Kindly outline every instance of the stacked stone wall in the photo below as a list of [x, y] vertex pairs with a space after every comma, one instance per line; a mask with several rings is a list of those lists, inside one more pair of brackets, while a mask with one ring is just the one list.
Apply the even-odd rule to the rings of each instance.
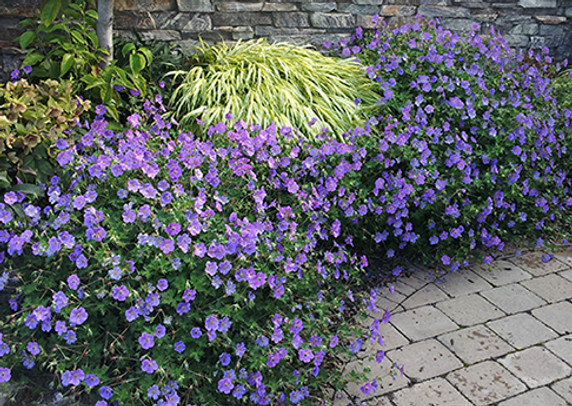
[[[347, 36], [358, 26], [370, 27], [372, 15], [379, 15], [391, 25], [395, 26], [410, 22], [416, 14], [439, 19], [442, 24], [453, 31], [461, 32], [469, 30], [472, 22], [479, 22], [484, 33], [493, 25], [504, 35], [510, 45], [524, 49], [549, 47], [556, 59], [572, 58], [572, 0], [340, 0], [336, 1], [320, 0], [253, 0], [233, 1], [211, 0], [115, 0], [115, 29], [118, 34], [127, 35], [135, 29], [145, 38], [178, 42], [183, 48], [190, 48], [198, 44], [199, 37], [210, 43], [221, 40], [232, 41], [263, 37], [273, 41], [289, 41], [319, 45], [327, 40], [334, 41]], [[19, 23], [22, 19], [37, 14], [41, 0], [0, 0], [0, 42], [3, 70], [7, 71], [16, 66], [19, 53], [12, 40], [22, 31]]]

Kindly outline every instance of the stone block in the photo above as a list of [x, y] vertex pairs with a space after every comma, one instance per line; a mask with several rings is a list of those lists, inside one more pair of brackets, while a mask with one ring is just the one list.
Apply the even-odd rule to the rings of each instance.
[[566, 406], [567, 402], [561, 397], [556, 394], [553, 390], [544, 387], [529, 391], [528, 391], [513, 398], [499, 403], [498, 406], [537, 406], [541, 405], [560, 406]]
[[553, 329], [561, 334], [565, 334], [572, 333], [572, 303], [565, 301], [539, 308], [532, 311], [532, 315]]
[[114, 13], [114, 28], [122, 30], [153, 30], [157, 28], [154, 20], [150, 12], [146, 12], [125, 11]]
[[151, 12], [156, 11], [167, 11], [176, 10], [177, 6], [176, 0], [114, 0], [114, 11], [147, 11]]
[[448, 29], [455, 32], [468, 32], [471, 30], [471, 26], [474, 20], [469, 18], [459, 18], [441, 17], [440, 20], [443, 26]]
[[557, 7], [557, 0], [519, 0], [518, 5], [524, 8], [553, 8]]
[[347, 13], [356, 15], [367, 14], [375, 14], [379, 12], [379, 7], [377, 6], [368, 5], [346, 4], [338, 4], [337, 11], [343, 13]]
[[572, 281], [572, 269], [570, 270], [569, 270], [559, 273], [559, 275], [570, 281]]
[[425, 380], [439, 376], [463, 366], [462, 362], [442, 344], [435, 339], [431, 339], [420, 342], [414, 343], [386, 353], [386, 356], [394, 363], [398, 365], [405, 365], [404, 372], [407, 377], [415, 381]]
[[473, 272], [468, 270], [464, 270], [451, 273], [444, 276], [438, 286], [447, 293], [452, 296], [455, 297], [488, 290], [493, 286]]
[[522, 285], [548, 302], [552, 303], [567, 299], [572, 298], [572, 282], [555, 274], [551, 274], [549, 275], [521, 282]]
[[267, 26], [258, 26], [254, 27], [256, 37], [272, 37], [280, 35], [280, 36], [285, 35], [292, 35], [292, 36], [300, 34], [300, 30], [296, 28], [277, 28], [269, 25]]
[[509, 314], [530, 310], [546, 304], [546, 301], [536, 295], [519, 284], [513, 284], [500, 287], [481, 293], [481, 295], [505, 312]]
[[425, 306], [419, 308], [395, 314], [391, 317], [390, 322], [393, 325], [408, 338], [414, 341], [436, 336], [451, 331], [455, 330], [459, 327], [441, 312], [432, 306]]
[[187, 32], [204, 32], [212, 29], [212, 24], [210, 15], [195, 15], [182, 29], [182, 31]]
[[567, 18], [563, 16], [547, 15], [543, 15], [545, 16], [535, 16], [535, 20], [536, 19], [543, 24], [551, 25], [564, 24], [567, 22]]
[[533, 347], [531, 348], [508, 355], [499, 361], [503, 365], [526, 384], [530, 388], [536, 388], [550, 383], [563, 378], [569, 376], [572, 371], [571, 367], [559, 359], [546, 349], [539, 347]]
[[544, 341], [556, 338], [558, 335], [552, 330], [528, 314], [521, 313], [487, 323], [486, 326], [494, 331], [507, 342], [518, 349], [523, 349], [530, 346], [541, 343]]
[[411, 16], [416, 14], [417, 8], [413, 6], [397, 5], [384, 5], [381, 10], [381, 16]]
[[572, 404], [572, 377], [570, 377], [552, 384], [551, 388], [568, 402], [568, 405]]
[[479, 265], [474, 268], [475, 273], [495, 286], [500, 286], [512, 283], [519, 282], [523, 280], [530, 279], [531, 275], [526, 272], [520, 267], [506, 260], [499, 260], [489, 264], [483, 264]]
[[451, 373], [447, 375], [447, 380], [453, 384], [459, 391], [477, 406], [493, 404], [518, 394], [526, 390], [526, 386], [515, 377], [511, 373], [496, 362], [486, 361]]
[[213, 26], [249, 26], [272, 25], [272, 17], [270, 13], [258, 12], [243, 12], [239, 13], [233, 12], [221, 12], [212, 14], [212, 20]]
[[384, 0], [354, 0], [355, 4], [362, 5], [382, 5], [384, 2]]
[[559, 338], [555, 340], [545, 343], [545, 347], [560, 358], [567, 362], [568, 364], [572, 366], [572, 335], [568, 335]]
[[273, 13], [274, 26], [278, 28], [289, 27], [296, 27], [301, 28], [310, 27], [309, 18], [307, 13], [299, 12], [281, 12], [279, 13]]
[[[569, 247], [565, 250], [554, 253], [555, 258], [565, 264], [570, 268], [572, 268], [572, 248]], [[572, 17], [572, 7], [567, 9], [566, 14], [568, 17]]]
[[374, 15], [358, 15], [357, 17], [356, 15], [356, 20], [357, 26], [359, 26], [365, 28], [372, 28], [376, 27], [372, 20]]
[[402, 306], [406, 309], [410, 309], [423, 306], [428, 304], [432, 304], [450, 299], [443, 291], [438, 288], [433, 284], [428, 285], [423, 287], [418, 290], [401, 303]]
[[263, 7], [264, 3], [260, 2], [254, 3], [247, 3], [231, 1], [222, 2], [216, 6], [217, 10], [225, 12], [244, 12], [261, 11]]
[[181, 39], [181, 35], [180, 32], [172, 30], [151, 30], [139, 32], [143, 40], [148, 40], [169, 41], [177, 41]]
[[530, 40], [529, 36], [525, 35], [509, 34], [505, 34], [504, 37], [508, 45], [515, 48], [528, 48], [529, 44], [530, 44]]
[[456, 323], [461, 326], [470, 326], [479, 324], [505, 316], [506, 314], [479, 295], [473, 294], [466, 296], [461, 296], [457, 298], [437, 303], [436, 307], [444, 313]]
[[[538, 34], [539, 30], [539, 25], [536, 23], [522, 23], [515, 26], [508, 31], [509, 34], [518, 35], [534, 35]], [[538, 267], [534, 267], [533, 270], [536, 274], [539, 270]], [[541, 273], [543, 271], [547, 273], [550, 271], [540, 269]]]
[[470, 364], [504, 355], [515, 350], [515, 349], [503, 340], [491, 330], [484, 326], [480, 325], [456, 331], [439, 336], [438, 339], [457, 356], [466, 363]]
[[298, 10], [297, 6], [295, 4], [283, 3], [267, 3], [263, 5], [262, 11], [269, 11], [267, 12], [276, 11], [294, 11]]
[[396, 403], [401, 406], [419, 406], [420, 399], [423, 399], [423, 403], [428, 405], [451, 406], [472, 406], [449, 382], [442, 378], [436, 378], [424, 382], [418, 383], [409, 388], [402, 389], [393, 394], [393, 398]]
[[355, 28], [355, 16], [349, 14], [335, 13], [326, 13], [316, 12], [311, 15], [310, 18], [312, 26], [318, 28], [327, 28], [331, 29], [340, 28]]
[[331, 12], [335, 10], [336, 10], [336, 4], [337, 3], [329, 1], [331, 2], [321, 3], [317, 3], [311, 2], [303, 3], [300, 8], [304, 11], [319, 12]]
[[179, 11], [186, 12], [214, 12], [214, 7], [211, 0], [177, 0], [177, 6]]
[[[350, 381], [346, 386], [345, 390], [351, 395], [358, 396], [364, 400], [406, 387], [410, 383], [410, 379], [406, 375], [398, 373], [392, 377], [389, 365], [389, 361], [385, 360], [378, 364], [376, 360], [373, 360], [369, 359], [358, 360], [352, 361], [346, 364], [343, 370], [342, 374], [349, 377], [352, 371], [359, 373], [364, 372], [367, 368], [369, 370], [364, 381], [360, 382], [350, 379]], [[365, 381], [371, 381], [377, 378], [379, 386], [376, 392], [365, 395], [361, 392], [360, 388]]]
[[246, 40], [254, 38], [254, 29], [249, 26], [244, 27], [218, 27], [219, 31], [230, 34], [232, 39], [236, 41], [239, 40]]
[[421, 5], [418, 9], [418, 13], [429, 18], [440, 17], [466, 18], [470, 17], [470, 10], [464, 7], [438, 6], [434, 5], [434, 6]]
[[42, 4], [44, 0], [20, 0], [16, 1], [12, 0], [0, 0], [0, 14], [5, 15], [24, 17], [36, 16], [39, 15], [39, 11]]

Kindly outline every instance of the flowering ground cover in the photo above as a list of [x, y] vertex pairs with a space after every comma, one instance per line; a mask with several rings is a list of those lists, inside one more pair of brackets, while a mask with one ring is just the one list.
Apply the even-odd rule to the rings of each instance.
[[[16, 188], [3, 190], [0, 202], [0, 294], [0, 382], [33, 383], [96, 405], [129, 405], [328, 404], [328, 391], [344, 387], [339, 361], [357, 354], [368, 339], [383, 345], [383, 325], [391, 315], [375, 307], [377, 289], [364, 289], [367, 274], [387, 271], [399, 276], [409, 258], [458, 270], [476, 256], [489, 263], [509, 242], [526, 238], [534, 244], [556, 244], [569, 239], [572, 207], [571, 110], [558, 107], [547, 71], [552, 62], [545, 52], [524, 56], [511, 50], [496, 32], [485, 38], [474, 31], [465, 39], [431, 22], [421, 22], [394, 29], [382, 25], [368, 33], [359, 28], [351, 41], [334, 45], [335, 51], [347, 57], [359, 58], [366, 75], [380, 87], [379, 112], [362, 125], [339, 135], [326, 131], [312, 139], [296, 129], [247, 123], [228, 112], [223, 120], [193, 133], [168, 118], [160, 96], [144, 102], [121, 123], [114, 122], [103, 104], [96, 107], [93, 119], [80, 121], [53, 145], [60, 172], [42, 186], [40, 197]], [[367, 313], [378, 316], [361, 328], [348, 320]], [[378, 382], [363, 382], [363, 391], [374, 391]], [[383, 350], [369, 355], [381, 363]]]

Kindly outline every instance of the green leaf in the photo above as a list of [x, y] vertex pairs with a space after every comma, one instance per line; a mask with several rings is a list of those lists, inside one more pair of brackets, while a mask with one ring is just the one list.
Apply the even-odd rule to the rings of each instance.
[[62, 76], [64, 75], [70, 70], [74, 63], [74, 58], [72, 54], [68, 53], [67, 53], [63, 56], [60, 69], [61, 75]]
[[142, 54], [138, 53], [135, 53], [130, 55], [130, 66], [132, 71], [136, 74], [140, 72], [146, 65], [145, 58]]
[[40, 18], [43, 24], [47, 26], [52, 24], [55, 20], [61, 8], [62, 3], [61, 0], [48, 0], [44, 2], [41, 8], [40, 14]]
[[14, 191], [19, 191], [28, 194], [32, 194], [38, 196], [42, 196], [44, 193], [43, 189], [36, 185], [27, 183], [23, 183], [23, 184], [14, 185], [11, 189]]
[[144, 55], [147, 61], [147, 65], [151, 65], [151, 64], [153, 60], [153, 54], [148, 48], [142, 47], [137, 50]]
[[128, 54], [130, 53], [136, 48], [134, 44], [132, 43], [127, 43], [123, 46], [122, 50], [122, 54], [124, 57]]
[[33, 32], [29, 31], [24, 33], [18, 38], [21, 48], [25, 50], [36, 38], [36, 34]]
[[90, 17], [97, 20], [98, 16], [97, 12], [94, 10], [87, 10], [85, 14]]

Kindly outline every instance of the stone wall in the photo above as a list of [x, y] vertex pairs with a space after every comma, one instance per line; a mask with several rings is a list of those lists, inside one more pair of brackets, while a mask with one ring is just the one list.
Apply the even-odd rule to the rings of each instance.
[[[411, 21], [416, 14], [438, 18], [444, 26], [459, 32], [469, 30], [472, 21], [479, 22], [484, 33], [492, 24], [500, 30], [511, 45], [521, 48], [536, 48], [549, 47], [556, 59], [572, 58], [572, 0], [340, 0], [336, 1], [320, 0], [252, 0], [234, 1], [212, 0], [115, 0], [115, 29], [118, 34], [127, 34], [135, 28], [144, 38], [175, 41], [187, 48], [196, 45], [200, 36], [209, 43], [223, 39], [227, 41], [264, 37], [274, 40], [320, 44], [327, 40], [335, 40], [350, 34], [357, 25], [369, 26], [373, 15], [379, 15], [391, 25], [399, 25]], [[41, 0], [0, 0], [0, 46], [2, 53], [1, 63], [5, 71], [15, 67], [18, 52], [12, 41], [20, 33], [19, 21], [23, 18], [36, 14]]]

